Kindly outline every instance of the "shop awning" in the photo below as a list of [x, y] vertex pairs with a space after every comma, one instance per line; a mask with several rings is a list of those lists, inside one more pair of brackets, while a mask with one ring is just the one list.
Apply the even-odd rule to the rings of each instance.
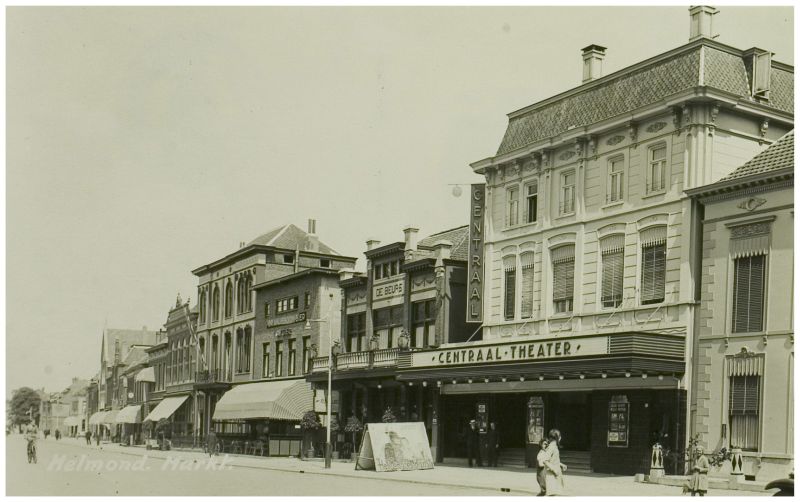
[[105, 416], [102, 419], [102, 423], [105, 424], [115, 424], [117, 415], [120, 411], [121, 410], [113, 410], [106, 412]]
[[188, 394], [184, 396], [166, 397], [148, 414], [144, 421], [152, 421], [156, 422], [163, 418], [169, 418], [183, 403], [188, 398]]
[[123, 423], [128, 424], [132, 424], [141, 423], [141, 405], [130, 405], [120, 410], [116, 417], [115, 422], [119, 424]]
[[64, 425], [69, 427], [72, 426], [80, 426], [81, 422], [81, 417], [75, 416], [69, 416], [65, 418]]
[[143, 369], [139, 371], [135, 377], [135, 382], [155, 382], [155, 376], [153, 367], [149, 367]]
[[301, 420], [305, 412], [313, 409], [313, 392], [310, 384], [303, 380], [283, 380], [285, 381], [262, 382], [238, 385], [226, 393], [218, 402], [212, 420], [231, 420], [264, 418], [286, 420]]
[[92, 425], [98, 425], [102, 423], [105, 416], [107, 412], [103, 411], [99, 411], [93, 414], [92, 414], [89, 420], [89, 424]]

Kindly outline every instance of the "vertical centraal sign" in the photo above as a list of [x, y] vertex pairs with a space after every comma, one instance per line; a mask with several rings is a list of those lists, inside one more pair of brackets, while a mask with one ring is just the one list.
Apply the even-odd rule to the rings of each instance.
[[471, 184], [470, 202], [469, 251], [467, 301], [467, 322], [482, 322], [483, 303], [484, 257], [485, 183]]

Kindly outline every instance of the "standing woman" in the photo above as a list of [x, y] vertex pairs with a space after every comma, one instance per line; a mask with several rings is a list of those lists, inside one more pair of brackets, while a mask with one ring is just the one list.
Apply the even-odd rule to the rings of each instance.
[[548, 436], [548, 446], [537, 454], [537, 460], [540, 466], [544, 466], [546, 495], [550, 496], [555, 495], [562, 495], [564, 491], [563, 465], [560, 461], [560, 457], [559, 448], [561, 436], [560, 431], [556, 429], [550, 429]]
[[708, 473], [710, 466], [709, 462], [704, 453], [704, 448], [701, 444], [696, 447], [696, 456], [689, 488], [692, 496], [699, 494], [700, 496], [704, 496], [708, 489]]

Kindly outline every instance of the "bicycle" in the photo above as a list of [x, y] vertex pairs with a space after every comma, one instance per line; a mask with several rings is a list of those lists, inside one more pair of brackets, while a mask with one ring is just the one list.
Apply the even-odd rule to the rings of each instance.
[[37, 454], [35, 441], [32, 440], [28, 440], [27, 451], [27, 455], [28, 463], [32, 463], [37, 464]]

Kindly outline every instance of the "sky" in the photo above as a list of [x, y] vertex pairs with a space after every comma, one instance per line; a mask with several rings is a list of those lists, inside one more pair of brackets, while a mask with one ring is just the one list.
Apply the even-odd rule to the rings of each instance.
[[[197, 278], [190, 271], [236, 250], [239, 244], [288, 222], [305, 229], [308, 217], [316, 219], [319, 238], [343, 255], [358, 257], [357, 269], [364, 269], [365, 241], [372, 238], [388, 243], [403, 240], [403, 227], [417, 225], [421, 237], [468, 223], [468, 200], [452, 195], [452, 185], [480, 182], [468, 164], [494, 155], [504, 132], [508, 113], [581, 84], [581, 48], [594, 43], [608, 47], [603, 73], [607, 74], [689, 42], [688, 7], [584, 7], [482, 7], [400, 8], [381, 7], [91, 8], [8, 7], [6, 11], [6, 260], [6, 391], [25, 385], [54, 391], [65, 388], [74, 376], [88, 379], [98, 373], [102, 328], [161, 328], [178, 293], [195, 303]], [[748, 8], [724, 6], [714, 20], [719, 41], [743, 49], [755, 46], [773, 51], [776, 60], [793, 65], [793, 11], [791, 7]]]

